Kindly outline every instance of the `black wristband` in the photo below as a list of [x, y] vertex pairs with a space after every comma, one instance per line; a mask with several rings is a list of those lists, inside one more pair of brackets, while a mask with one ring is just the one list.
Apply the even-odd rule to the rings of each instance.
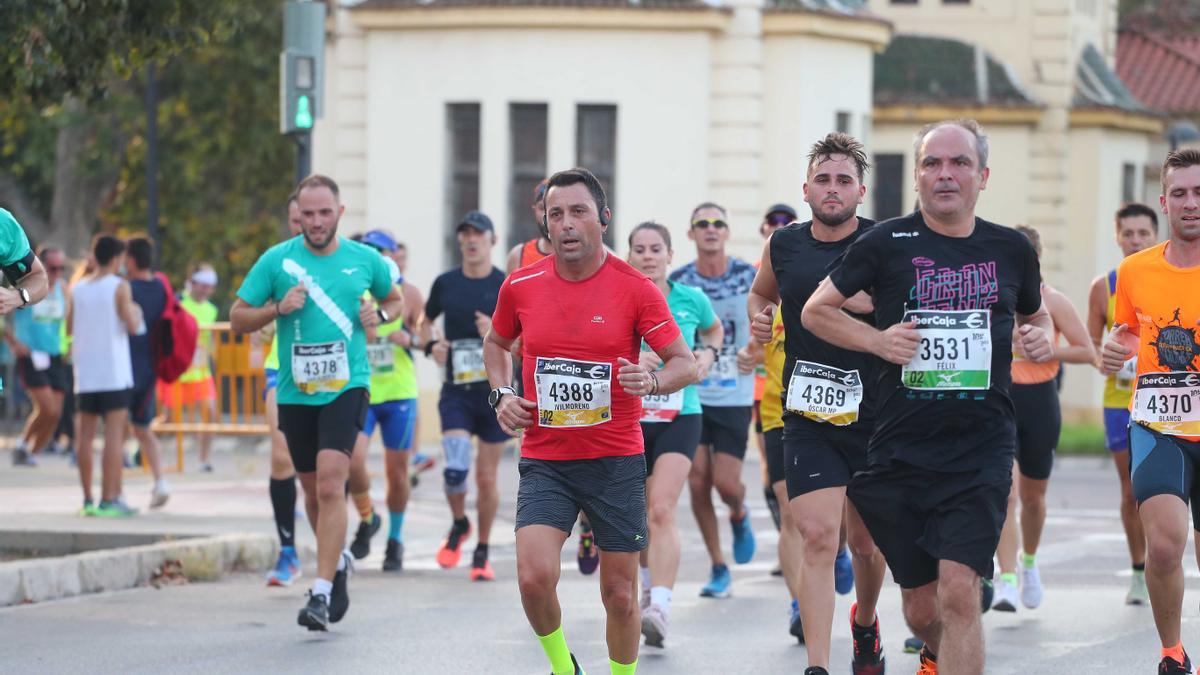
[[704, 348], [711, 350], [714, 356], [714, 362], [719, 361], [720, 357], [720, 350], [712, 345], [706, 344]]
[[423, 352], [426, 357], [430, 357], [434, 346], [437, 341], [432, 339], [425, 344], [423, 348]]

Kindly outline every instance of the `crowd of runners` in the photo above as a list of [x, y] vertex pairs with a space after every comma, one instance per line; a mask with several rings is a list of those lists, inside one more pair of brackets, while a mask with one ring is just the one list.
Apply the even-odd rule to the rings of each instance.
[[[404, 569], [403, 523], [414, 475], [434, 460], [417, 456], [417, 359], [430, 358], [443, 372], [439, 398], [442, 480], [451, 523], [435, 557], [443, 568], [456, 568], [472, 535], [471, 581], [494, 580], [488, 546], [498, 509], [497, 470], [506, 443], [520, 439], [516, 527], [517, 582], [526, 615], [555, 675], [583, 673], [564, 636], [558, 590], [561, 551], [578, 526], [579, 571], [598, 574], [612, 674], [635, 673], [641, 643], [661, 649], [688, 626], [671, 624], [671, 602], [681, 558], [677, 505], [685, 488], [712, 567], [699, 595], [722, 599], [732, 594], [730, 564], [747, 564], [757, 552], [741, 470], [753, 429], [763, 469], [762, 489], [778, 532], [778, 571], [786, 581], [787, 632], [806, 645], [806, 675], [828, 674], [836, 594], [855, 594], [849, 613], [855, 674], [885, 672], [880, 628], [912, 635], [905, 646], [919, 652], [919, 674], [984, 672], [983, 611], [1034, 611], [1044, 598], [1037, 560], [1061, 419], [1058, 396], [1063, 363], [1091, 364], [1105, 373], [1104, 422], [1120, 485], [1119, 504], [1133, 569], [1126, 603], [1150, 605], [1162, 645], [1158, 673], [1191, 673], [1180, 635], [1184, 551], [1200, 459], [1200, 150], [1172, 151], [1163, 165], [1160, 208], [1127, 203], [1114, 215], [1115, 239], [1127, 260], [1093, 282], [1084, 316], [1041, 275], [1038, 230], [989, 223], [974, 208], [989, 179], [987, 136], [973, 120], [953, 120], [925, 126], [914, 142], [916, 210], [879, 224], [856, 214], [868, 191], [868, 150], [849, 134], [832, 133], [812, 144], [802, 191], [811, 219], [786, 204], [770, 205], [757, 228], [765, 241], [759, 261], [743, 261], [726, 252], [732, 224], [721, 204], [702, 202], [688, 216], [695, 261], [675, 268], [671, 230], [659, 221], [629, 222], [625, 260], [603, 244], [615, 218], [600, 182], [586, 169], [561, 170], [536, 186], [531, 209], [542, 235], [510, 250], [505, 272], [493, 265], [496, 228], [481, 211], [464, 214], [455, 230], [462, 263], [434, 279], [426, 295], [405, 276], [406, 249], [385, 229], [345, 238], [337, 227], [344, 208], [335, 180], [315, 174], [300, 183], [286, 205], [292, 237], [261, 254], [237, 290], [230, 325], [268, 348], [265, 400], [272, 430], [270, 496], [282, 551], [267, 583], [286, 587], [302, 573], [295, 545], [297, 478], [317, 541], [316, 575], [297, 622], [310, 630], [325, 630], [349, 609], [348, 578], [385, 522], [371, 500], [366, 448], [377, 427], [385, 450], [387, 526], [383, 571]], [[15, 291], [0, 288], [0, 310], [15, 314], [7, 337], [36, 408], [12, 457], [22, 465], [54, 436], [65, 393], [61, 363], [70, 352], [79, 418], [76, 449], [87, 510], [122, 511], [119, 464], [106, 450], [100, 506], [91, 506], [91, 444], [101, 417], [107, 445], [120, 442], [128, 420], [159, 479], [159, 451], [147, 426], [154, 415], [154, 373], [137, 364], [137, 340], [173, 295], [153, 274], [153, 250], [138, 241], [97, 238], [87, 275], [65, 286], [60, 251], [32, 253], [12, 218], [1, 210], [0, 265]], [[217, 281], [210, 265], [191, 269], [183, 306], [205, 324], [217, 317], [205, 304]], [[174, 394], [193, 406], [212, 400], [208, 355], [200, 354]], [[903, 616], [880, 616], [875, 609], [889, 570], [901, 590]], [[723, 544], [713, 491], [729, 515], [729, 549]], [[360, 518], [348, 538], [347, 496]], [[162, 479], [155, 482], [156, 506], [170, 494]], [[63, 349], [55, 319], [76, 342]]]

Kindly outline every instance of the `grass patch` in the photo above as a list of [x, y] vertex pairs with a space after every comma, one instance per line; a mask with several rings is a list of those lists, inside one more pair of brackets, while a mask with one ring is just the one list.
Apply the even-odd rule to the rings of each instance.
[[1066, 454], [1104, 454], [1108, 452], [1105, 446], [1105, 432], [1103, 426], [1098, 424], [1064, 424], [1061, 433], [1057, 449], [1058, 452]]

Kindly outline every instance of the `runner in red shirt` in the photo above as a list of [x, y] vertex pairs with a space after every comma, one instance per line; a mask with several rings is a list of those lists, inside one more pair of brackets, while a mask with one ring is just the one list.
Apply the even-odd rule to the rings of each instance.
[[[632, 674], [636, 668], [641, 619], [636, 599], [638, 553], [647, 546], [644, 455], [640, 424], [642, 395], [671, 393], [695, 381], [695, 361], [654, 282], [606, 251], [601, 238], [611, 218], [602, 186], [589, 171], [574, 168], [551, 176], [545, 198], [547, 227], [555, 254], [507, 278], [501, 289], [484, 348], [484, 362], [493, 388], [489, 400], [503, 429], [514, 436], [523, 429], [516, 523], [518, 578], [526, 614], [556, 673], [583, 672], [566, 646], [556, 590], [561, 550], [580, 510], [588, 515], [601, 553], [601, 596], [607, 612], [610, 666], [613, 673]], [[512, 381], [511, 345], [521, 337], [523, 399], [508, 384]], [[642, 339], [664, 360], [664, 368], [651, 372], [637, 363]]]

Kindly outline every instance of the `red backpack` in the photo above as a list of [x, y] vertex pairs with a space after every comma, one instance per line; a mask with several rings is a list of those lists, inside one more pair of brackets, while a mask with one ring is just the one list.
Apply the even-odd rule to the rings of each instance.
[[153, 339], [155, 371], [158, 378], [167, 383], [175, 382], [191, 365], [198, 340], [198, 326], [194, 317], [183, 308], [176, 298], [168, 278], [162, 272], [155, 273], [166, 293], [166, 301], [163, 313], [154, 329]]

